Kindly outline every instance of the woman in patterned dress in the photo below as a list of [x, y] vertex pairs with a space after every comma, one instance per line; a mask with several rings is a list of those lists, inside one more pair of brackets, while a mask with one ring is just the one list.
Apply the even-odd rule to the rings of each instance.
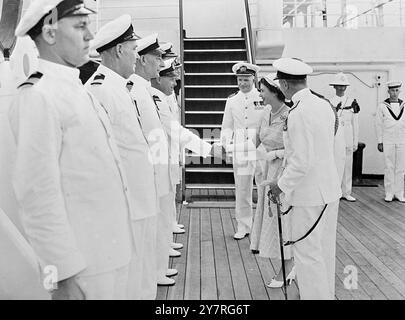
[[[276, 83], [267, 76], [260, 80], [260, 94], [266, 107], [262, 120], [257, 131], [257, 168], [255, 177], [258, 193], [257, 207], [255, 212], [251, 236], [251, 249], [255, 254], [258, 251], [260, 257], [276, 259], [280, 259], [280, 253], [278, 227], [277, 212], [276, 205], [271, 202], [269, 208], [268, 188], [260, 186], [265, 180], [275, 180], [281, 173], [284, 153], [283, 136], [283, 129], [289, 112], [289, 108], [285, 103], [285, 97]], [[289, 282], [293, 280], [295, 275], [293, 264], [291, 247], [284, 247], [284, 255]], [[291, 227], [289, 221], [289, 214], [282, 217], [283, 236], [284, 240], [291, 240]], [[277, 288], [283, 285], [282, 273], [279, 271], [267, 286]]]

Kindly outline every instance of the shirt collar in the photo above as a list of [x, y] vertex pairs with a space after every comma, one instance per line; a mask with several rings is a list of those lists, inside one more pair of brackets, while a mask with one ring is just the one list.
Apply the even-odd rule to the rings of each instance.
[[43, 59], [39, 59], [39, 70], [46, 75], [70, 82], [73, 84], [77, 84], [82, 85], [79, 77], [80, 71], [78, 68], [71, 67], [65, 66], [61, 64], [51, 62]]
[[151, 86], [151, 82], [147, 80], [136, 74], [132, 74], [128, 80], [131, 80], [134, 84], [134, 86], [140, 86], [150, 88]]
[[304, 97], [310, 95], [311, 95], [310, 89], [309, 88], [305, 88], [300, 90], [293, 95], [291, 99], [294, 103], [296, 103]]
[[103, 65], [100, 65], [97, 70], [97, 72], [104, 74], [106, 76], [106, 80], [111, 82], [114, 86], [125, 88], [127, 84], [128, 80], [123, 77], [111, 69]]

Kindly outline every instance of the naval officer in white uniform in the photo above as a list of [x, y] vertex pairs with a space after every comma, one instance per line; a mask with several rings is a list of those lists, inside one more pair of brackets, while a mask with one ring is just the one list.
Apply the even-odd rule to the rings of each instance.
[[358, 116], [360, 109], [356, 100], [346, 95], [346, 89], [350, 84], [346, 75], [342, 73], [338, 73], [330, 84], [335, 90], [336, 94], [329, 100], [335, 108], [339, 119], [339, 129], [344, 131], [345, 150], [344, 154], [336, 156], [335, 160], [342, 183], [341, 187], [342, 189], [342, 198], [352, 202], [357, 200], [351, 195], [352, 189], [352, 178], [353, 154], [358, 148], [359, 127], [358, 120]]
[[89, 14], [93, 12], [84, 6], [83, 1], [75, 0], [35, 0], [25, 13], [16, 30], [16, 36], [29, 35], [35, 42], [40, 54], [39, 71], [20, 86], [18, 94], [10, 110], [9, 119], [17, 146], [13, 185], [19, 204], [23, 228], [29, 241], [41, 262], [41, 274], [46, 275], [51, 271], [58, 284], [52, 294], [52, 299], [127, 299], [128, 275], [132, 249], [132, 235], [129, 220], [132, 213], [126, 177], [119, 152], [107, 114], [95, 98], [81, 83], [77, 67], [89, 60], [89, 45], [93, 36], [89, 29]]
[[[239, 145], [246, 141], [251, 140], [255, 146], [256, 132], [263, 114], [264, 106], [258, 90], [254, 87], [254, 80], [256, 75], [259, 70], [258, 66], [248, 63], [243, 62], [233, 65], [232, 70], [237, 78], [238, 86], [240, 90], [227, 98], [221, 129], [221, 142], [228, 150], [230, 144]], [[255, 160], [242, 152], [234, 152], [232, 157], [235, 183], [235, 198], [236, 202], [235, 211], [235, 215], [237, 223], [237, 231], [233, 237], [237, 240], [242, 239], [251, 232], [253, 214], [252, 211], [252, 198], [253, 180], [255, 169]]]
[[140, 38], [134, 33], [130, 15], [125, 14], [104, 25], [97, 33], [92, 45], [92, 49], [97, 51], [101, 57], [101, 64], [93, 75], [87, 82], [86, 86], [95, 96], [106, 110], [110, 119], [120, 152], [127, 177], [131, 204], [134, 210], [131, 220], [134, 242], [134, 248], [130, 271], [129, 287], [130, 289], [128, 299], [155, 299], [157, 290], [156, 279], [156, 242], [158, 202], [156, 189], [158, 182], [155, 177], [153, 164], [150, 160], [151, 156], [149, 145], [142, 131], [142, 127], [136, 105], [131, 97], [127, 80], [134, 72], [136, 60], [138, 56], [136, 51], [137, 45], [136, 40]]
[[[180, 180], [179, 154], [181, 150], [187, 149], [192, 151], [198, 155], [205, 158], [211, 155], [212, 146], [184, 127], [180, 124], [173, 109], [178, 109], [177, 105], [172, 105], [171, 99], [176, 83], [177, 74], [175, 71], [174, 58], [164, 61], [165, 66], [161, 69], [157, 78], [152, 78], [151, 82], [152, 86], [151, 90], [152, 96], [159, 114], [162, 125], [168, 137], [169, 144], [170, 162], [169, 166], [172, 185], [171, 192], [171, 205], [168, 209], [171, 213], [171, 217], [170, 222], [172, 226], [168, 226], [170, 229], [176, 222], [176, 202], [175, 195], [176, 185]], [[173, 246], [179, 248], [179, 244], [171, 243], [170, 256], [174, 257], [179, 256], [178, 251], [174, 250]]]
[[[285, 239], [293, 242], [293, 252], [300, 295], [301, 299], [334, 299], [335, 285], [335, 257], [337, 218], [339, 199], [341, 195], [340, 182], [334, 158], [335, 115], [328, 102], [312, 94], [306, 83], [306, 76], [312, 72], [312, 68], [300, 60], [291, 58], [282, 58], [274, 61], [273, 65], [276, 70], [281, 89], [287, 98], [292, 100], [294, 104], [290, 111], [284, 128], [285, 160], [285, 168], [279, 180], [270, 183], [270, 189], [273, 196], [277, 196], [284, 192], [286, 201], [293, 207], [291, 211], [292, 239]], [[308, 233], [313, 226], [312, 232]]]
[[385, 167], [384, 175], [385, 201], [390, 202], [395, 198], [401, 202], [405, 202], [404, 191], [405, 154], [405, 117], [404, 112], [405, 102], [399, 99], [400, 90], [402, 83], [398, 81], [391, 81], [387, 83], [389, 97], [378, 106], [376, 116], [376, 131], [378, 143], [378, 150], [384, 153]]
[[168, 277], [177, 274], [177, 270], [173, 269], [168, 270], [170, 245], [172, 236], [171, 219], [172, 191], [173, 191], [169, 165], [170, 161], [169, 146], [168, 137], [160, 120], [160, 116], [152, 96], [150, 79], [157, 77], [161, 68], [164, 67], [162, 56], [163, 51], [159, 49], [159, 42], [156, 33], [138, 40], [138, 53], [140, 57], [136, 62], [135, 73], [129, 79], [133, 84], [131, 94], [138, 108], [143, 132], [151, 149], [153, 163], [155, 168], [158, 183], [157, 193], [159, 201], [159, 211], [157, 217], [156, 259], [157, 267], [157, 284], [161, 286], [169, 286], [175, 284], [175, 280]]

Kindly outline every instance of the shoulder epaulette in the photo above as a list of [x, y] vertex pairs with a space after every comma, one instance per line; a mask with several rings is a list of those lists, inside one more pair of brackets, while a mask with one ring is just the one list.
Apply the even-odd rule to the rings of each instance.
[[26, 81], [18, 86], [18, 88], [20, 88], [26, 86], [31, 86], [38, 82], [42, 77], [44, 75], [40, 72], [36, 72], [29, 76]]
[[239, 92], [238, 91], [234, 93], [233, 93], [226, 98], [233, 98], [231, 97], [237, 96], [235, 95]]
[[94, 77], [92, 84], [91, 82], [91, 85], [100, 85], [102, 84], [104, 79], [105, 79], [105, 75], [100, 73], [98, 74]]

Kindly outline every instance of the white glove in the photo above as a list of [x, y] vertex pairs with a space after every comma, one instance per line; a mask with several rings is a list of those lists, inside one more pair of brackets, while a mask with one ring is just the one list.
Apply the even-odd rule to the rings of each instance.
[[267, 152], [265, 155], [265, 159], [269, 161], [273, 160], [278, 158], [281, 159], [284, 157], [284, 150], [272, 150], [274, 151]]
[[265, 155], [265, 160], [270, 161], [271, 161], [277, 158], [276, 151], [269, 151], [271, 152], [267, 152]]

